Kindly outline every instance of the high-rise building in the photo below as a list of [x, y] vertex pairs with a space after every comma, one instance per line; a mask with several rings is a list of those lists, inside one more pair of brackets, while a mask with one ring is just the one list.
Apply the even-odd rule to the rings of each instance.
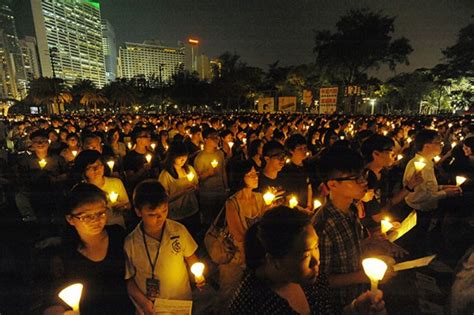
[[22, 52], [23, 60], [27, 79], [30, 81], [33, 79], [40, 78], [41, 74], [38, 56], [37, 52], [36, 39], [30, 36], [26, 36], [26, 37], [20, 40], [20, 45]]
[[0, 79], [1, 85], [0, 94], [0, 98], [5, 99], [15, 99], [20, 100], [27, 96], [27, 83], [25, 70], [22, 56], [22, 52], [16, 30], [15, 23], [15, 19], [11, 10], [7, 5], [0, 5]]
[[209, 80], [211, 77], [211, 70], [209, 58], [205, 55], [203, 54], [199, 56], [198, 56], [196, 61], [197, 67], [197, 71], [199, 75], [200, 80]]
[[102, 23], [99, 2], [94, 0], [31, 0], [39, 57], [43, 76], [48, 77], [56, 76], [63, 79], [70, 86], [76, 79], [87, 79], [92, 81], [100, 88], [106, 83], [102, 36]]
[[197, 57], [199, 53], [199, 40], [190, 38], [186, 44], [184, 45], [185, 49], [185, 58], [184, 69], [190, 72], [197, 72], [198, 70], [197, 61]]
[[222, 65], [219, 59], [212, 59], [210, 62], [210, 66], [211, 70], [210, 71], [211, 75], [211, 79], [215, 78], [216, 77], [220, 77], [221, 75], [221, 73]]
[[130, 79], [135, 77], [154, 78], [164, 83], [170, 79], [172, 75], [178, 71], [183, 69], [184, 65], [184, 47], [173, 47], [161, 46], [159, 41], [146, 41], [142, 44], [136, 43], [126, 43], [119, 48], [119, 76]]
[[117, 74], [117, 48], [115, 32], [113, 26], [107, 20], [103, 19], [102, 22], [102, 30], [103, 52], [105, 60], [105, 64], [106, 78], [107, 82], [115, 81]]

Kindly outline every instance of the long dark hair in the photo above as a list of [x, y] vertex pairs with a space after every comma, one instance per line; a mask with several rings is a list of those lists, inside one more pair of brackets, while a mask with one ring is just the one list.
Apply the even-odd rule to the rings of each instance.
[[244, 244], [246, 265], [249, 269], [254, 270], [265, 264], [265, 256], [267, 253], [276, 258], [280, 258], [289, 253], [294, 245], [295, 241], [298, 236], [307, 226], [311, 224], [311, 218], [306, 213], [284, 206], [279, 206], [267, 211], [263, 216], [260, 221], [251, 226], [247, 231], [245, 237]]
[[[164, 168], [173, 178], [177, 179], [178, 175], [175, 168], [174, 167], [174, 162], [176, 158], [181, 156], [185, 156], [189, 157], [189, 152], [185, 144], [181, 141], [173, 141], [170, 145], [169, 149], [166, 156], [164, 163]], [[186, 173], [189, 172], [188, 159], [183, 167]]]

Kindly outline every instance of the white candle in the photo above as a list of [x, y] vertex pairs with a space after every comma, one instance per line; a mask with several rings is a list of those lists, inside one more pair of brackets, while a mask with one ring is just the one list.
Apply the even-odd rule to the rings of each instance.
[[79, 308], [81, 296], [82, 295], [83, 285], [80, 283], [76, 283], [72, 285], [71, 285], [60, 291], [58, 295], [65, 303], [71, 307], [76, 314], [79, 314]]
[[439, 156], [435, 156], [433, 159], [435, 163], [438, 163], [441, 159], [441, 157]]
[[410, 136], [409, 138], [408, 136], [407, 141], [408, 144], [412, 142], [412, 138]]
[[217, 160], [213, 159], [215, 160], [212, 160], [211, 165], [213, 168], [216, 168], [218, 165], [219, 164]]
[[150, 163], [152, 159], [152, 155], [151, 154], [147, 154], [145, 158], [146, 158], [147, 163]]
[[131, 150], [132, 148], [132, 144], [133, 143], [129, 142], [127, 144], [128, 149]]
[[247, 143], [247, 138], [243, 138], [242, 141], [244, 145]]
[[298, 205], [298, 201], [296, 197], [294, 195], [289, 201], [289, 207], [292, 208], [296, 207]]
[[204, 145], [202, 143], [200, 146], [201, 151], [204, 150]]
[[371, 290], [372, 296], [376, 296], [375, 295], [377, 291], [378, 281], [382, 280], [385, 273], [387, 269], [387, 264], [380, 259], [376, 258], [367, 258], [362, 261], [364, 271], [369, 278], [371, 283]]
[[38, 161], [38, 163], [41, 169], [42, 169], [47, 165], [47, 161], [44, 159], [42, 159]]
[[457, 186], [461, 186], [467, 179], [466, 177], [462, 176], [456, 176], [456, 184]]
[[203, 275], [203, 272], [205, 268], [205, 266], [203, 263], [199, 262], [195, 263], [191, 266], [191, 271], [195, 277], [195, 279], [196, 283], [200, 283], [204, 281], [205, 279]]
[[456, 143], [455, 141], [451, 143], [451, 147], [453, 148], [457, 145], [457, 141]]
[[154, 149], [155, 151], [156, 145], [155, 143], [151, 143], [151, 145], [150, 145], [153, 151]]
[[421, 171], [426, 165], [426, 163], [422, 161], [418, 161], [414, 162], [414, 165], [417, 172]]
[[313, 210], [315, 210], [321, 206], [322, 204], [320, 200], [316, 199], [313, 201]]
[[289, 159], [288, 157], [285, 162], [287, 163], [285, 164], [289, 164], [291, 161], [290, 157]]
[[118, 199], [118, 195], [119, 197], [118, 193], [117, 193], [113, 191], [109, 194], [109, 198], [112, 203], [115, 203]]
[[273, 201], [275, 199], [275, 195], [271, 192], [269, 191], [267, 192], [263, 195], [264, 201], [266, 205], [270, 205]]
[[77, 156], [78, 152], [77, 150], [72, 150], [72, 154], [75, 158]]
[[230, 141], [231, 142], [228, 142], [229, 147], [231, 150], [234, 144], [234, 142]]
[[186, 176], [189, 182], [192, 182], [195, 176], [193, 172], [190, 172], [186, 174]]
[[113, 172], [114, 164], [115, 164], [114, 160], [109, 160], [107, 163], [108, 167], [110, 168], [111, 172]]
[[405, 157], [401, 154], [398, 154], [397, 157], [397, 161], [399, 161], [403, 159]]
[[392, 230], [393, 224], [388, 220], [390, 219], [386, 218], [382, 220], [381, 221], [381, 232], [383, 233], [387, 233], [391, 228]]

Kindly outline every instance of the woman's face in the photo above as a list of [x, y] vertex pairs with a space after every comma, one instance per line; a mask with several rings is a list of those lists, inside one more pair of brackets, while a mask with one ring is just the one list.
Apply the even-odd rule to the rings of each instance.
[[280, 264], [280, 270], [285, 270], [287, 278], [286, 280], [303, 285], [311, 284], [315, 282], [319, 272], [320, 257], [319, 244], [319, 239], [312, 225], [308, 225], [297, 237], [294, 242], [292, 248], [288, 254], [281, 258], [277, 259], [277, 263]]
[[84, 204], [75, 209], [68, 215], [66, 217], [67, 222], [71, 225], [75, 227], [79, 235], [96, 235], [100, 234], [103, 230], [105, 226], [107, 219], [107, 211], [106, 204], [104, 200], [99, 200], [94, 202]]
[[91, 164], [90, 164], [86, 167], [85, 174], [87, 180], [90, 181], [96, 180], [102, 178], [104, 175], [104, 167], [103, 163], [99, 160], [98, 160]]
[[249, 172], [245, 174], [244, 178], [244, 182], [247, 188], [256, 189], [258, 186], [258, 174], [253, 166]]
[[72, 137], [67, 140], [67, 142], [68, 146], [72, 148], [76, 148], [78, 144], [78, 139], [74, 137]]
[[188, 156], [186, 155], [182, 156], [179, 156], [175, 158], [174, 163], [175, 166], [182, 167], [184, 166], [187, 160]]
[[465, 156], [467, 156], [468, 157], [473, 155], [472, 149], [469, 146], [463, 145], [463, 149]]

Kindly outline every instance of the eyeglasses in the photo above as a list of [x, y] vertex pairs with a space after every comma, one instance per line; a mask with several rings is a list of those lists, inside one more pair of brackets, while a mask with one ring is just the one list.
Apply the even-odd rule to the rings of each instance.
[[286, 158], [286, 154], [283, 152], [279, 153], [276, 153], [269, 156], [269, 157], [273, 159], [274, 158], [278, 159], [279, 160], [285, 160]]
[[36, 140], [34, 141], [33, 142], [33, 143], [38, 144], [45, 144], [50, 142], [47, 140]]
[[89, 223], [93, 221], [102, 219], [106, 217], [106, 211], [101, 211], [96, 213], [88, 215], [84, 215], [78, 216], [80, 215], [71, 214], [72, 217], [77, 219], [82, 222], [87, 223]]
[[343, 181], [354, 181], [358, 184], [361, 184], [367, 181], [368, 176], [368, 172], [367, 171], [358, 175], [348, 176], [349, 177], [332, 178], [328, 180]]
[[87, 171], [95, 171], [99, 170], [105, 166], [101, 163], [100, 164], [92, 165], [87, 167], [86, 170]]

